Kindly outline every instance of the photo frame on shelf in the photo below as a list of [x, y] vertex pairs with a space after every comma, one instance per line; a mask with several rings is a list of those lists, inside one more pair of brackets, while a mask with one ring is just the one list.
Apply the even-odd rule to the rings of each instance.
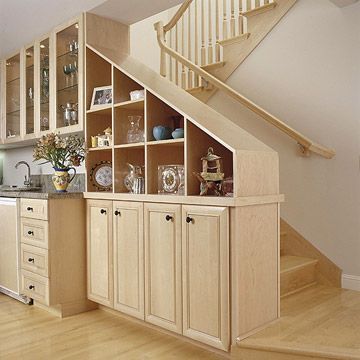
[[113, 103], [112, 85], [108, 86], [98, 87], [94, 88], [90, 108], [91, 110], [110, 105]]

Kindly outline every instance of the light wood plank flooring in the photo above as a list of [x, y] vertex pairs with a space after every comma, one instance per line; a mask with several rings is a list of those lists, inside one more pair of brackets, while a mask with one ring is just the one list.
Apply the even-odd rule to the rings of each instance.
[[146, 360], [155, 359], [159, 360], [196, 359], [223, 360], [227, 358], [202, 349], [194, 345], [155, 330], [147, 328], [126, 319], [120, 318], [102, 310], [96, 310], [63, 319], [59, 319], [36, 307], [24, 305], [0, 293], [0, 359], [9, 360], [16, 359], [37, 360], [74, 359], [78, 360], [85, 359], [120, 359], [133, 360], [142, 359]]
[[281, 300], [281, 319], [272, 325], [260, 332], [240, 342], [238, 348], [238, 355], [234, 358], [245, 359], [264, 359], [268, 360], [293, 359], [360, 359], [360, 292], [328, 287], [318, 285]]

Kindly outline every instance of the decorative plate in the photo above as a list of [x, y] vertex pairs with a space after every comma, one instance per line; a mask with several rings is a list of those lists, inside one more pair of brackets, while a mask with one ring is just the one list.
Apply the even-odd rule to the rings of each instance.
[[112, 189], [112, 166], [111, 162], [107, 161], [102, 161], [96, 164], [92, 168], [90, 172], [90, 179], [92, 183], [96, 188], [97, 190], [102, 191], [111, 191]]

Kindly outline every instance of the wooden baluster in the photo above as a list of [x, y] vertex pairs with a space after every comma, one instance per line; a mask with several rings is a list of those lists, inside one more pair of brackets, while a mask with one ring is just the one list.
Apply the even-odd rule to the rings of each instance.
[[243, 34], [244, 32], [243, 26], [242, 5], [243, 1], [241, 0], [239, 0], [239, 7], [238, 24], [238, 31], [239, 35]]
[[209, 39], [208, 44], [208, 64], [209, 64], [213, 63], [213, 44], [212, 33], [213, 35], [212, 28], [212, 8], [211, 4], [212, 0], [208, 0], [208, 35]]
[[[171, 56], [170, 55], [169, 64], [169, 69], [170, 81], [173, 81], [173, 60]], [[170, 33], [169, 40], [170, 48], [173, 48], [173, 31], [171, 28]]]
[[[185, 56], [185, 15], [182, 16], [181, 25], [181, 55], [184, 56]], [[181, 83], [181, 87], [184, 89], [186, 89], [186, 73], [184, 64], [182, 64]]]
[[[242, 29], [243, 33], [247, 33], [247, 19], [244, 17], [242, 17]], [[248, 0], [242, 0], [242, 4], [241, 9], [242, 7], [242, 12], [244, 12], [248, 11], [249, 7], [248, 9]]]
[[205, 0], [201, 0], [201, 42], [201, 65], [206, 65], [206, 57], [205, 38]]
[[264, 0], [260, 0], [259, 5], [260, 6], [261, 6], [265, 5], [265, 1]]
[[234, 37], [235, 35], [235, 4], [235, 0], [230, 0], [231, 2], [231, 11], [230, 28], [230, 37]]
[[[192, 34], [191, 29], [191, 4], [188, 9], [188, 51], [188, 59], [191, 61], [193, 61], [192, 52], [192, 44], [191, 39], [192, 41], [191, 34]], [[193, 81], [193, 76], [194, 74], [192, 70], [188, 69], [188, 88], [190, 88], [194, 85], [192, 83]]]
[[[175, 60], [175, 82], [177, 86], [179, 83], [179, 64], [177, 60]], [[178, 52], [178, 23], [176, 23], [175, 28], [175, 51]]]
[[250, 10], [257, 8], [256, 7], [256, 0], [251, 0], [250, 5]]
[[220, 35], [219, 36], [220, 30], [219, 11], [219, 0], [216, 0], [216, 5], [215, 3], [216, 9], [215, 14], [216, 20], [215, 18], [216, 25], [215, 23], [216, 29], [216, 37], [215, 54], [215, 60], [216, 62], [220, 61], [221, 53], [219, 41]]
[[226, 40], [228, 37], [228, 29], [227, 12], [227, 1], [225, 0], [223, 0], [223, 40]]
[[[195, 34], [194, 48], [195, 50], [195, 64], [198, 65], [199, 63], [199, 40], [198, 21], [198, 0], [195, 0], [194, 20]], [[194, 83], [194, 87], [197, 87], [199, 83], [199, 78], [197, 74], [195, 74]]]

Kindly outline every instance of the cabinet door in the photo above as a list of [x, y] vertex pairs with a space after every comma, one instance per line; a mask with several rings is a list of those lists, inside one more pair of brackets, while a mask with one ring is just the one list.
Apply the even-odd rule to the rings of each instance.
[[100, 200], [87, 200], [87, 225], [88, 229], [87, 238], [87, 249], [88, 277], [87, 281], [88, 291], [88, 298], [98, 303], [108, 306], [112, 306], [113, 302], [112, 249], [112, 202]]
[[143, 204], [134, 202], [113, 202], [113, 209], [114, 255], [114, 308], [128, 314], [144, 320], [144, 259], [143, 210]]
[[183, 335], [223, 350], [227, 351], [229, 344], [229, 247], [228, 212], [227, 208], [192, 206], [183, 206], [182, 222], [183, 226], [182, 254], [183, 266]]
[[146, 321], [164, 328], [178, 333], [182, 333], [182, 307], [181, 284], [181, 205], [159, 204], [145, 204], [145, 319]]

